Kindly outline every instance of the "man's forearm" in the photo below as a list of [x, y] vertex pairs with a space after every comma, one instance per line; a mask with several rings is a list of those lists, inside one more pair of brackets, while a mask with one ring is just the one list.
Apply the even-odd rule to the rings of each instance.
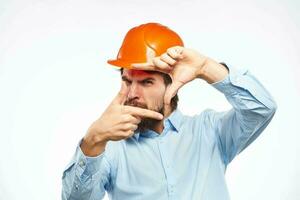
[[81, 144], [80, 147], [83, 153], [87, 156], [91, 157], [95, 157], [99, 155], [104, 152], [106, 145], [107, 141], [102, 140], [95, 142], [95, 137], [91, 136], [88, 133], [83, 139]]
[[199, 72], [197, 77], [202, 79], [206, 81], [210, 84], [223, 80], [228, 74], [229, 72], [227, 68], [223, 65], [211, 59], [207, 59], [207, 60], [204, 65]]

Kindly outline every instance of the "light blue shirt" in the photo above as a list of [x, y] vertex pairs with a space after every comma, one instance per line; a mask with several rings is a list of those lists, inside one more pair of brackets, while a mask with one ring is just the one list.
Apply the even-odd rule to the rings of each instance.
[[63, 173], [62, 182], [62, 200], [99, 200], [103, 198], [106, 190], [110, 199], [115, 200], [228, 200], [229, 196], [225, 180], [225, 174], [226, 168], [233, 158], [257, 138], [270, 122], [276, 110], [276, 104], [270, 95], [257, 79], [246, 70], [238, 70], [229, 66], [229, 74], [225, 79], [211, 85], [224, 94], [232, 106], [231, 110], [224, 112], [217, 112], [211, 109], [204, 110], [200, 114], [193, 116], [183, 115], [178, 109], [172, 112], [170, 116], [164, 120], [164, 131], [160, 134], [150, 130], [142, 133], [137, 133], [133, 136], [125, 140], [108, 142], [105, 151], [97, 157], [88, 157], [84, 155], [78, 145], [73, 158]]

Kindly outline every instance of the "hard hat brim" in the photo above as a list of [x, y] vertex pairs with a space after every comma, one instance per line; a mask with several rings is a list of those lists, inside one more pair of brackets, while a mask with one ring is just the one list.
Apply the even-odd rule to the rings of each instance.
[[133, 63], [126, 61], [122, 60], [118, 60], [118, 59], [116, 60], [108, 60], [107, 63], [116, 67], [123, 68], [132, 69], [131, 64]]

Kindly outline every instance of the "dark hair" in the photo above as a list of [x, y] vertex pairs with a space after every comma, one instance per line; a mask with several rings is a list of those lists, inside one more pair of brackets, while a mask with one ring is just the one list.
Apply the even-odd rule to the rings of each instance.
[[[148, 73], [155, 73], [160, 74], [163, 78], [164, 82], [166, 86], [172, 83], [172, 81], [171, 77], [167, 74], [161, 72], [155, 71], [148, 71]], [[173, 112], [176, 108], [177, 108], [179, 99], [178, 96], [178, 94], [176, 94], [171, 100], [171, 108]], [[121, 74], [121, 76], [123, 72], [123, 68], [120, 69]]]

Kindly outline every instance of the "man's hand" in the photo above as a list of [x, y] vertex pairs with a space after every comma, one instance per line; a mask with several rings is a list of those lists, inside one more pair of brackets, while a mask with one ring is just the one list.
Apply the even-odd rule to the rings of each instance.
[[164, 73], [169, 74], [172, 80], [172, 84], [168, 88], [166, 92], [164, 100], [165, 104], [170, 104], [171, 99], [175, 96], [178, 91], [182, 86], [200, 76], [202, 73], [203, 68], [207, 62], [208, 58], [200, 54], [194, 50], [185, 48], [180, 46], [176, 46], [168, 49], [167, 52], [158, 57], [153, 58], [150, 63], [138, 63], [132, 64], [132, 69], [160, 71]]
[[228, 70], [224, 65], [220, 64], [212, 59], [202, 55], [197, 52], [197, 51], [179, 46], [175, 46], [168, 49], [165, 53], [158, 57], [156, 57], [149, 61], [149, 63], [138, 63], [132, 64], [132, 69], [144, 70], [159, 71], [167, 74], [172, 78], [172, 83], [167, 89], [164, 99], [165, 104], [167, 108], [171, 101], [171, 100], [182, 86], [196, 78], [200, 78], [206, 81], [210, 84], [224, 79], [228, 74]]
[[125, 139], [132, 136], [137, 128], [140, 122], [142, 117], [151, 118], [161, 120], [163, 119], [163, 115], [157, 112], [151, 110], [130, 106], [124, 105], [130, 88], [127, 87], [125, 82], [122, 82], [122, 87], [118, 94], [104, 112], [101, 117], [94, 122], [90, 127], [87, 132], [86, 136], [85, 136], [81, 145], [81, 148], [85, 155], [92, 156], [98, 155], [103, 152], [107, 141], [111, 140], [115, 141]]

